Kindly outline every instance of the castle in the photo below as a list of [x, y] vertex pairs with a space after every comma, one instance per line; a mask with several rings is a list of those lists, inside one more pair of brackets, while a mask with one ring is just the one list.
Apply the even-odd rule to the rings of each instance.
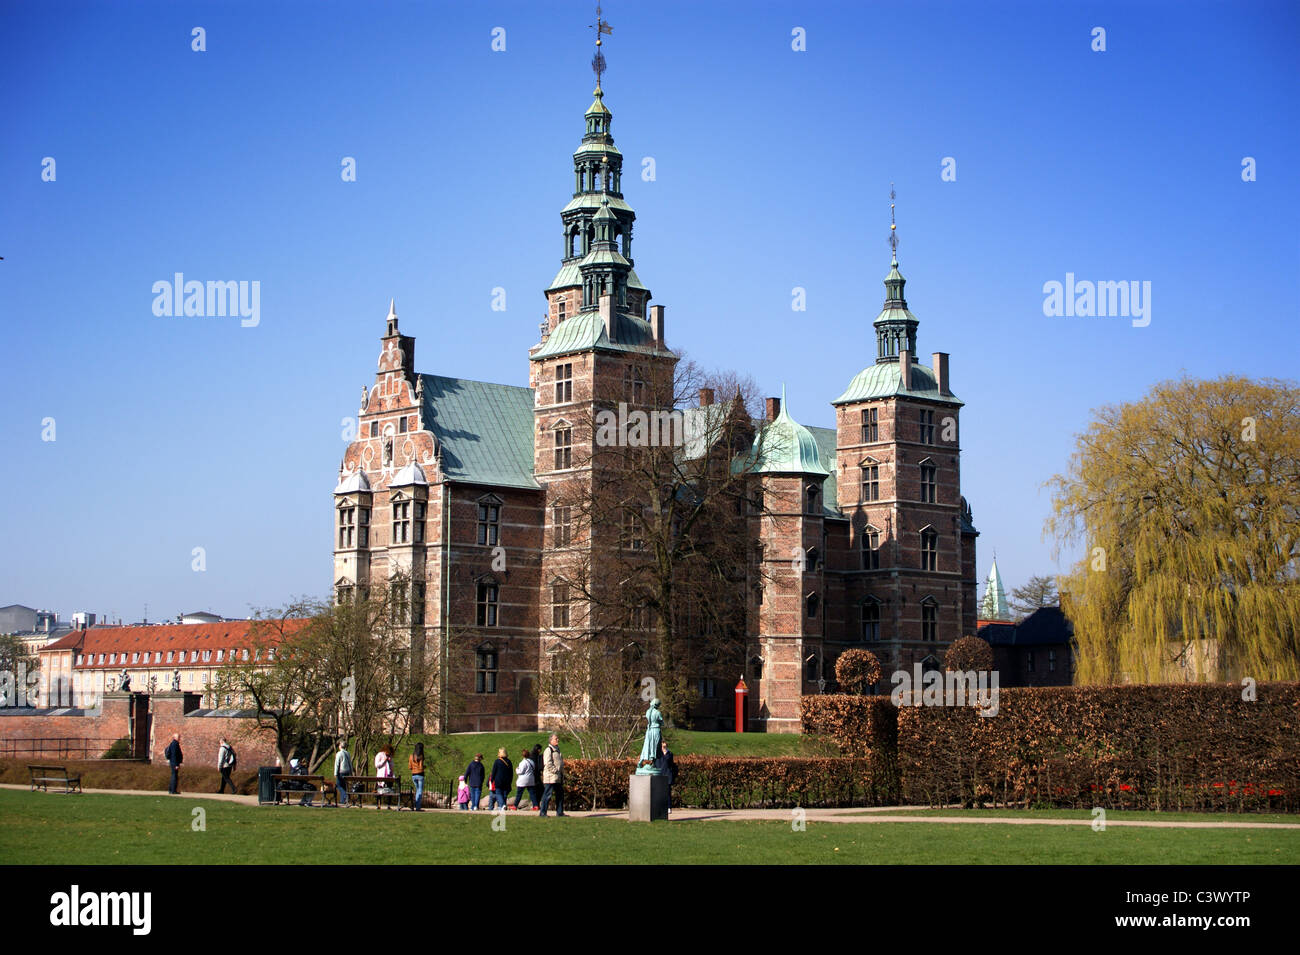
[[[600, 534], [579, 528], [571, 501], [612, 493], [590, 422], [614, 403], [662, 411], [665, 400], [652, 383], [671, 378], [678, 359], [666, 342], [665, 314], [635, 271], [632, 244], [635, 215], [622, 190], [622, 155], [615, 146], [599, 78], [574, 161], [572, 197], [561, 211], [563, 253], [559, 271], [545, 291], [548, 312], [529, 356], [527, 388], [416, 372], [414, 337], [403, 334], [390, 302], [374, 383], [363, 393], [357, 438], [345, 449], [335, 492], [334, 586], [340, 600], [398, 576], [410, 590], [411, 651], [441, 662], [458, 700], [431, 718], [444, 732], [537, 730], [554, 717], [542, 688], [556, 652], [582, 638], [582, 587], [570, 583], [576, 558], [599, 565]], [[928, 366], [917, 361], [917, 319], [908, 309], [895, 247], [876, 330], [876, 355], [833, 401], [835, 429], [800, 426], [781, 399], [767, 398], [764, 419], [751, 422], [755, 441], [745, 477], [762, 509], [747, 523], [753, 559], [735, 575], [753, 590], [744, 600], [743, 655], [713, 659], [687, 675], [695, 691], [691, 716], [701, 728], [731, 728], [732, 689], [742, 672], [749, 692], [749, 730], [798, 733], [800, 697], [834, 688], [835, 657], [850, 647], [870, 648], [886, 668], [936, 667], [947, 644], [976, 629], [975, 529], [960, 487], [959, 401], [950, 388], [948, 354], [935, 352]], [[696, 420], [740, 407], [705, 387], [677, 410]], [[632, 642], [653, 637], [652, 621], [632, 621]]]

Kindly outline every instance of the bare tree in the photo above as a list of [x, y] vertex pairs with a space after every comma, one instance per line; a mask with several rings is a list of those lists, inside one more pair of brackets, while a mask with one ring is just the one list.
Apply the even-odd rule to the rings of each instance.
[[1059, 605], [1059, 598], [1055, 577], [1048, 576], [1032, 575], [1025, 584], [1012, 590], [1008, 600], [1009, 605], [1017, 620], [1023, 619], [1039, 608]]

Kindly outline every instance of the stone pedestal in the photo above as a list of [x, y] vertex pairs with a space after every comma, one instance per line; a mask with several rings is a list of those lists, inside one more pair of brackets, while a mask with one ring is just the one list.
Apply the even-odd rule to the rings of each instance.
[[670, 801], [670, 789], [668, 777], [660, 775], [634, 775], [629, 776], [629, 821], [648, 821], [667, 820]]

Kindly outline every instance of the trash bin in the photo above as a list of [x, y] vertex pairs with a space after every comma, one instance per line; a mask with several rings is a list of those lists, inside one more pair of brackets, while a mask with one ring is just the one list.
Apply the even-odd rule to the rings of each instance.
[[279, 766], [259, 766], [258, 771], [258, 792], [259, 804], [273, 804], [276, 800], [275, 781], [272, 776], [281, 771]]

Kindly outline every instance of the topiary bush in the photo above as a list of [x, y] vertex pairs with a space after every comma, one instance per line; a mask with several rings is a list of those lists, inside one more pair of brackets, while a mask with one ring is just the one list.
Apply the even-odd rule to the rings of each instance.
[[836, 678], [839, 685], [850, 693], [862, 694], [879, 680], [881, 675], [881, 665], [876, 656], [868, 650], [854, 648], [846, 651], [839, 656], [835, 665]]
[[944, 662], [944, 669], [948, 671], [966, 672], [973, 671], [991, 671], [994, 664], [994, 656], [990, 644], [983, 639], [975, 636], [964, 636], [953, 642], [945, 653]]

